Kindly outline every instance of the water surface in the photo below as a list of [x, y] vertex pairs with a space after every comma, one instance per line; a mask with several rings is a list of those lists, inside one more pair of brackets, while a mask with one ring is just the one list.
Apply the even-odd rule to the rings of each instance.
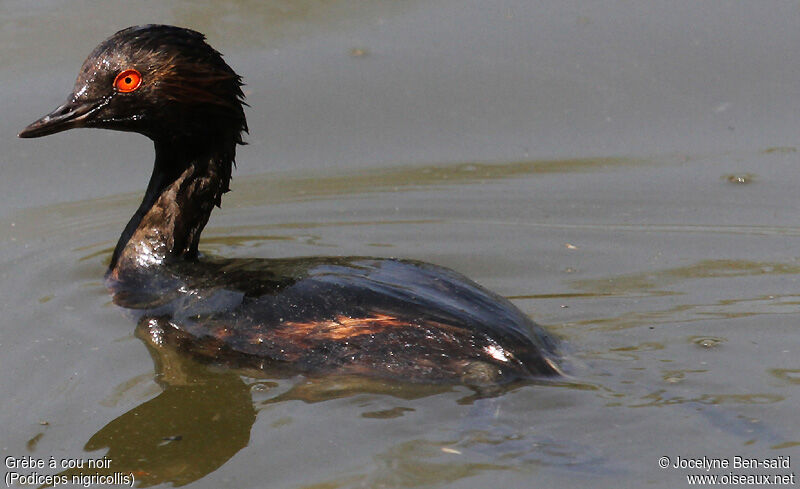
[[[658, 468], [659, 457], [774, 457], [798, 454], [800, 275], [797, 150], [797, 3], [697, 6], [690, 2], [609, 3], [449, 2], [211, 2], [137, 3], [124, 13], [110, 3], [49, 1], [36, 8], [17, 2], [2, 3], [0, 38], [8, 61], [0, 71], [4, 107], [0, 223], [0, 368], [0, 447], [3, 457], [110, 458], [144, 486], [335, 488], [360, 487], [682, 487], [690, 470]], [[134, 333], [135, 322], [111, 304], [101, 280], [116, 238], [141, 197], [152, 157], [150, 143], [136, 135], [79, 130], [36, 141], [15, 141], [16, 131], [63, 100], [83, 59], [95, 44], [120, 27], [148, 21], [176, 23], [201, 29], [248, 81], [251, 134], [223, 208], [213, 215], [201, 245], [203, 253], [235, 257], [326, 255], [400, 256], [449, 266], [503, 295], [563, 339], [569, 375], [562, 381], [518, 386], [494, 398], [479, 399], [465, 387], [423, 387], [352, 379], [257, 375], [195, 365], [181, 357], [154, 359]], [[760, 472], [789, 474], [795, 467]]]

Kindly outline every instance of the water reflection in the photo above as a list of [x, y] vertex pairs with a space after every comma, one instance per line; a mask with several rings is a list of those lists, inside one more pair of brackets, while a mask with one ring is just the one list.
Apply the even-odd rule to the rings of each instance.
[[769, 370], [771, 374], [782, 381], [792, 384], [800, 384], [800, 369], [779, 369], [777, 368]]
[[666, 288], [689, 280], [768, 275], [795, 275], [800, 274], [800, 265], [795, 263], [765, 262], [746, 260], [735, 260], [721, 259], [719, 260], [701, 260], [691, 265], [660, 270], [653, 270], [642, 273], [621, 275], [596, 279], [575, 280], [570, 284], [575, 288], [595, 296], [661, 296], [673, 295], [681, 293]]
[[222, 2], [213, 0], [177, 2], [171, 12], [179, 25], [202, 26], [201, 31], [214, 39], [224, 39], [232, 45], [265, 48], [272, 48], [288, 39], [305, 36], [310, 32], [316, 33], [347, 28], [352, 21], [368, 22], [376, 17], [385, 19], [414, 7], [419, 2], [361, 2], [357, 3], [338, 0], [241, 0]]
[[[468, 185], [537, 174], [564, 174], [595, 171], [601, 168], [629, 167], [653, 162], [642, 160], [619, 158], [586, 158], [566, 160], [540, 160], [493, 163], [463, 162], [432, 165], [390, 167], [378, 170], [338, 171], [327, 175], [321, 172], [303, 176], [270, 173], [233, 181], [234, 192], [224, 200], [223, 210], [235, 206], [237, 214], [244, 214], [247, 208], [254, 208], [259, 212], [268, 205], [326, 199], [350, 199], [383, 192], [409, 192], [423, 187]], [[127, 219], [141, 197], [139, 192], [20, 210], [13, 219], [0, 220], [0, 228], [9, 232], [0, 236], [0, 242], [34, 239], [45, 233], [61, 235], [65, 237], [84, 235], [93, 231], [117, 227]], [[314, 223], [298, 222], [247, 226], [251, 230], [330, 226], [337, 226], [343, 223], [327, 221]], [[211, 230], [227, 237], [232, 229], [221, 227]], [[426, 223], [432, 220], [406, 219], [407, 223]], [[279, 233], [274, 239], [285, 239]], [[205, 237], [203, 244], [214, 238]], [[107, 246], [113, 248], [114, 242], [109, 241]], [[236, 229], [236, 233], [241, 234], [244, 229]], [[362, 222], [367, 226], [373, 222]]]
[[[113, 461], [107, 469], [92, 469], [92, 474], [132, 473], [138, 486], [145, 487], [166, 483], [182, 486], [200, 479], [219, 468], [250, 443], [250, 434], [259, 412], [271, 405], [288, 401], [315, 403], [364, 394], [388, 395], [398, 399], [412, 400], [454, 391], [456, 387], [449, 385], [412, 384], [353, 376], [287, 377], [287, 373], [280, 370], [249, 371], [221, 368], [201, 363], [181, 351], [154, 344], [144, 321], [137, 326], [136, 335], [147, 347], [154, 363], [156, 381], [161, 390], [159, 394], [109, 422], [89, 439], [83, 448], [89, 452], [105, 450], [104, 456]], [[468, 404], [518, 388], [520, 384], [488, 389], [476, 389], [461, 399], [459, 404]], [[393, 419], [416, 410], [410, 407], [399, 406], [385, 410], [370, 410], [360, 413], [363, 419]], [[117, 387], [110, 403], [142, 380], [140, 375]], [[62, 475], [72, 476], [87, 472], [84, 468], [65, 470]], [[272, 422], [273, 429], [291, 423], [291, 419], [279, 419]], [[35, 446], [43, 432], [29, 442]], [[484, 470], [486, 464], [479, 464], [475, 469]], [[538, 445], [533, 444], [527, 448], [535, 451]], [[486, 443], [492, 446], [501, 442]], [[484, 415], [478, 410], [478, 418]]]
[[[256, 418], [256, 411], [251, 401], [249, 386], [235, 373], [228, 371], [215, 371], [173, 351], [158, 351], [145, 341], [155, 363], [157, 384], [163, 389], [160, 394], [111, 421], [91, 437], [84, 447], [86, 451], [107, 450], [105, 456], [113, 461], [106, 473], [132, 473], [140, 488], [168, 482], [176, 486], [189, 484], [216, 470], [249, 443], [251, 428]], [[76, 470], [63, 472], [69, 476], [80, 473]]]
[[[638, 297], [664, 297], [684, 294], [685, 282], [702, 279], [732, 279], [737, 277], [795, 275], [800, 274], [800, 266], [794, 263], [764, 262], [741, 260], [703, 260], [691, 265], [641, 273], [572, 281], [571, 286], [583, 292], [568, 295], [572, 298], [619, 297], [633, 298]], [[729, 319], [768, 314], [795, 314], [800, 300], [797, 294], [765, 295], [728, 299], [721, 299], [711, 303], [677, 304], [662, 310], [646, 311], [628, 311], [613, 317], [597, 317], [573, 323], [602, 331], [614, 331], [646, 326], [703, 321], [715, 318]], [[704, 347], [710, 348], [724, 342], [725, 338], [709, 338], [692, 336], [689, 341]], [[537, 295], [520, 295], [513, 298], [524, 299], [542, 298]], [[564, 294], [553, 297], [562, 298]]]

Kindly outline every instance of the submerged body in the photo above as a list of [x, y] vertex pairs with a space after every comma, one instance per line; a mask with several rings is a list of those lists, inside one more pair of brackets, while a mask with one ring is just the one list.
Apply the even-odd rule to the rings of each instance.
[[170, 26], [142, 26], [122, 30], [97, 47], [84, 64], [69, 101], [24, 130], [20, 137], [37, 137], [76, 127], [99, 127], [143, 133], [155, 141], [156, 157], [153, 173], [142, 203], [124, 230], [113, 255], [106, 278], [116, 304], [136, 312], [152, 346], [183, 350], [204, 360], [229, 366], [260, 369], [288, 367], [291, 371], [360, 374], [422, 382], [493, 383], [559, 373], [554, 341], [511, 303], [453, 271], [420, 262], [372, 258], [305, 258], [274, 260], [203, 259], [197, 253], [198, 240], [210, 214], [228, 188], [236, 147], [246, 129], [240, 79], [197, 32]]

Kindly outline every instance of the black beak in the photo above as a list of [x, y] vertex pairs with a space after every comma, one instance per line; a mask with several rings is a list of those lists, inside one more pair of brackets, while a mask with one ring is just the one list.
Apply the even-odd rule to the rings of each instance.
[[34, 138], [53, 134], [73, 128], [82, 127], [86, 127], [91, 114], [106, 105], [107, 101], [74, 101], [69, 101], [57, 108], [49, 114], [30, 124], [17, 135], [21, 138]]

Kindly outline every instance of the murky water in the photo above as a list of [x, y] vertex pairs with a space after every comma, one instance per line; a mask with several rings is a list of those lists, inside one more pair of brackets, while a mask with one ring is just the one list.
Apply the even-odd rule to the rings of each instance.
[[[114, 470], [133, 473], [140, 486], [336, 488], [355, 487], [684, 487], [687, 473], [784, 474], [796, 473], [799, 457], [788, 468], [699, 470], [660, 468], [658, 459], [800, 456], [800, 362], [800, 278], [797, 127], [798, 102], [797, 3], [776, 1], [767, 8], [651, 3], [647, 11], [626, 2], [535, 4], [509, 1], [494, 4], [363, 2], [143, 2], [124, 14], [105, 3], [51, 3], [37, 9], [13, 2], [0, 3], [0, 40], [9, 60], [1, 70], [4, 102], [0, 229], [0, 400], [0, 448], [5, 456], [84, 460], [108, 456]], [[449, 266], [507, 297], [564, 340], [569, 374], [563, 381], [516, 387], [495, 398], [479, 399], [468, 388], [411, 386], [358, 379], [265, 378], [194, 365], [183, 357], [153, 359], [134, 333], [134, 323], [111, 303], [101, 281], [112, 247], [144, 189], [152, 156], [149, 142], [134, 135], [81, 131], [36, 141], [14, 141], [15, 132], [62, 100], [81, 61], [95, 43], [125, 25], [154, 20], [192, 26], [206, 33], [249, 82], [251, 144], [240, 151], [240, 171], [203, 237], [204, 253], [235, 257], [326, 255], [402, 256]]]

